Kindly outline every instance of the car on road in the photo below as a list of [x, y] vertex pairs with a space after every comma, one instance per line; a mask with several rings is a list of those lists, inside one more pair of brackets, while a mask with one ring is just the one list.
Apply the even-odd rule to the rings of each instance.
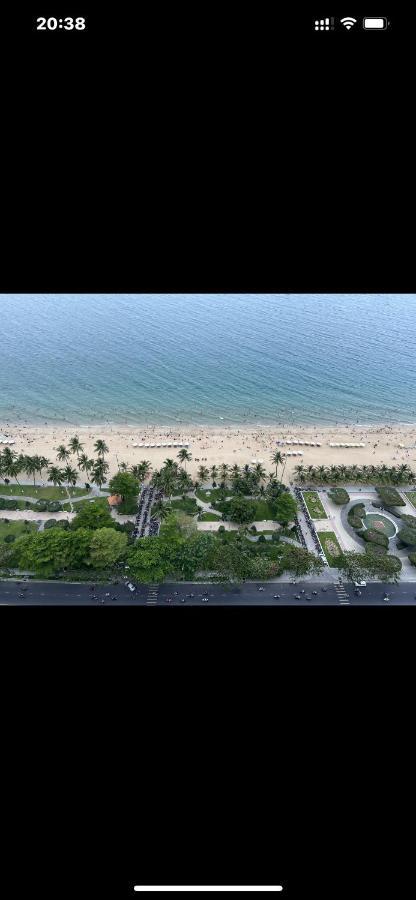
[[366, 582], [362, 580], [360, 581], [354, 581], [354, 586], [357, 587], [364, 587], [366, 586]]
[[130, 582], [127, 582], [127, 583], [126, 587], [132, 592], [136, 591], [136, 587]]

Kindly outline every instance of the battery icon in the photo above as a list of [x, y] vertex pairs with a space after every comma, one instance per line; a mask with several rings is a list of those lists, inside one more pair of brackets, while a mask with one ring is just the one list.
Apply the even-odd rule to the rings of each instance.
[[387, 28], [387, 18], [383, 17], [378, 17], [368, 18], [368, 17], [363, 19], [363, 28], [367, 30], [383, 30]]

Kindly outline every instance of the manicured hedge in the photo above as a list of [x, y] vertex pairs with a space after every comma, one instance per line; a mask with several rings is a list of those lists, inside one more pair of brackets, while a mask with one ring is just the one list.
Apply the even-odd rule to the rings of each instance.
[[379, 556], [383, 555], [387, 555], [387, 548], [376, 543], [368, 543], [365, 549], [365, 553]]
[[411, 564], [416, 567], [416, 554], [415, 552], [409, 554], [408, 558]]
[[393, 487], [388, 487], [377, 487], [376, 490], [381, 500], [385, 506], [406, 506], [405, 502], [400, 495], [397, 490]]
[[19, 508], [17, 500], [10, 499], [0, 498], [0, 509], [16, 510]]
[[347, 491], [343, 488], [332, 488], [328, 493], [328, 497], [334, 502], [339, 505], [345, 505], [350, 501], [350, 497]]
[[412, 529], [416, 529], [416, 517], [409, 515], [405, 514], [401, 514], [401, 519], [408, 527]]
[[388, 545], [388, 537], [374, 529], [365, 529], [360, 535], [364, 541], [381, 546], [387, 549]]
[[416, 545], [416, 529], [413, 529], [406, 527], [399, 531], [398, 535], [398, 539], [402, 544], [407, 545]]
[[362, 520], [365, 515], [365, 506], [361, 503], [356, 504], [349, 510], [347, 518], [350, 526], [356, 530], [362, 529], [363, 525], [363, 521]]

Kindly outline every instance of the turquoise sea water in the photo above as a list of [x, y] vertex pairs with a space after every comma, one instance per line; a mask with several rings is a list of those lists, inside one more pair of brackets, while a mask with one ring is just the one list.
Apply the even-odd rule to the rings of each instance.
[[416, 295], [0, 295], [1, 362], [0, 371], [0, 418], [3, 422], [23, 420], [36, 423], [56, 421], [83, 424], [103, 422], [172, 424], [176, 421], [219, 424], [294, 422], [301, 423], [376, 422], [416, 422]]

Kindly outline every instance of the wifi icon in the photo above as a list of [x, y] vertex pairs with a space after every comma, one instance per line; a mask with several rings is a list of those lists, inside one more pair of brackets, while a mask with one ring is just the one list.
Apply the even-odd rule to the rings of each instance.
[[351, 17], [345, 17], [340, 20], [341, 22], [347, 30], [349, 30], [355, 25], [357, 21], [355, 18]]

